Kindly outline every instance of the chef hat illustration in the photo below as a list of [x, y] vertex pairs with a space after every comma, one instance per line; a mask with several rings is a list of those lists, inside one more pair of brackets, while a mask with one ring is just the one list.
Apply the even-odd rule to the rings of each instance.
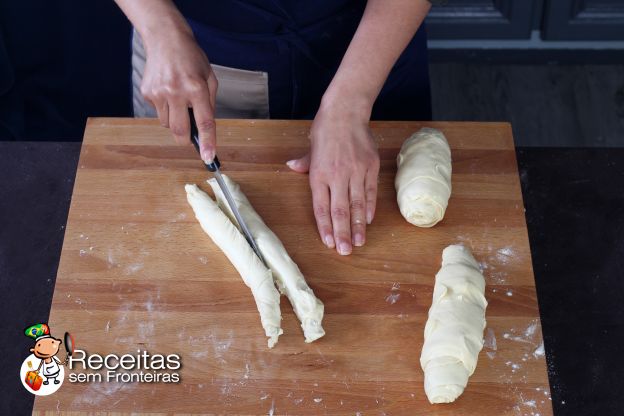
[[49, 328], [47, 324], [42, 323], [40, 324], [33, 325], [25, 329], [25, 335], [34, 339], [37, 341], [41, 339], [51, 337]]

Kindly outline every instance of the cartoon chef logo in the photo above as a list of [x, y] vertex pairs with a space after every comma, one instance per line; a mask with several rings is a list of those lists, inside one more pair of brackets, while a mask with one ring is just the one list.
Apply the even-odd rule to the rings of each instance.
[[73, 351], [73, 339], [69, 333], [65, 333], [66, 358], [61, 362], [57, 356], [63, 342], [51, 335], [49, 326], [46, 324], [36, 324], [25, 329], [25, 335], [34, 340], [34, 345], [30, 350], [31, 354], [24, 361], [21, 367], [20, 377], [25, 388], [30, 392], [36, 395], [49, 395], [57, 391], [63, 383], [65, 374], [64, 367], [67, 363], [69, 357]]

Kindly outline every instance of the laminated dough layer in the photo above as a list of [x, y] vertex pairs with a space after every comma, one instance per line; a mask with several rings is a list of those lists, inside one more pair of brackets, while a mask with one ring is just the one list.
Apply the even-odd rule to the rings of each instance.
[[282, 333], [281, 325], [280, 296], [274, 284], [272, 273], [262, 262], [249, 245], [244, 237], [228, 217], [209, 196], [196, 186], [187, 184], [185, 188], [187, 195], [187, 199], [194, 211], [196, 217], [202, 228], [227, 257], [241, 276], [245, 284], [251, 289], [260, 315], [261, 322], [268, 340], [268, 347], [273, 347]]
[[420, 227], [431, 227], [443, 219], [451, 193], [451, 153], [447, 141], [442, 132], [432, 128], [423, 128], [404, 142], [397, 158], [397, 164], [398, 170], [395, 179], [395, 186], [397, 193], [397, 201], [402, 215], [409, 222]]
[[[226, 175], [222, 175], [241, 215], [245, 221], [273, 275], [275, 281], [281, 293], [285, 294], [292, 305], [296, 315], [300, 321], [304, 333], [305, 341], [309, 343], [321, 337], [325, 334], [321, 324], [324, 312], [324, 305], [314, 294], [312, 290], [307, 284], [303, 275], [296, 264], [290, 257], [279, 239], [262, 220], [238, 185]], [[236, 223], [227, 201], [215, 179], [210, 179], [208, 182], [215, 194], [219, 207], [229, 216], [233, 223]]]
[[443, 250], [442, 266], [436, 276], [432, 303], [424, 334], [424, 343], [420, 359], [420, 363], [425, 375], [424, 385], [426, 394], [431, 403], [450, 403], [462, 394], [467, 384], [469, 376], [475, 371], [478, 355], [483, 346], [483, 332], [486, 326], [485, 313], [487, 302], [484, 296], [485, 281], [474, 258], [468, 249], [461, 245], [451, 245]]

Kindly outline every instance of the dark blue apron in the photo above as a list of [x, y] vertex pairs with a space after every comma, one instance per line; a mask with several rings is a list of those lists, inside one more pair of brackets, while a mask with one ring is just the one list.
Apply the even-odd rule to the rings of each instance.
[[[271, 118], [313, 118], [318, 108], [321, 98], [337, 69], [361, 18], [367, 1], [359, 0], [308, 1], [296, 0], [255, 0], [201, 1], [179, 0], [175, 2], [189, 22], [199, 43], [212, 63], [242, 69], [267, 72], [269, 76], [269, 101]], [[372, 119], [417, 120], [431, 120], [430, 95], [425, 31], [423, 26], [410, 43], [393, 68], [373, 108]]]

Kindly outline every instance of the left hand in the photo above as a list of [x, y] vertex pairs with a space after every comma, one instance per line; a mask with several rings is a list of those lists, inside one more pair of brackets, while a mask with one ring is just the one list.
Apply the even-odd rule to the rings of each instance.
[[311, 149], [309, 153], [302, 158], [286, 162], [292, 170], [302, 173], [309, 172], [309, 177], [313, 200], [313, 209], [321, 239], [328, 248], [335, 248], [341, 256], [352, 253], [352, 246], [362, 246], [366, 239], [366, 225], [371, 223], [375, 213], [377, 190], [377, 182], [380, 162], [377, 147], [368, 124], [370, 111], [360, 111], [349, 103], [330, 103], [324, 102], [321, 106], [312, 124], [310, 132]]

